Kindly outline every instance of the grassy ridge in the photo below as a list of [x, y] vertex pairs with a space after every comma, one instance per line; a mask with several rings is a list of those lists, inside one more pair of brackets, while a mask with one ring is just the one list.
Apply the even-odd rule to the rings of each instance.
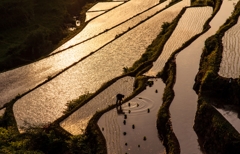
[[171, 103], [173, 100], [175, 95], [173, 89], [175, 83], [176, 77], [176, 66], [175, 59], [174, 57], [170, 59], [169, 60], [165, 66], [161, 77], [166, 85], [163, 96], [163, 102], [161, 107], [158, 113], [157, 126], [159, 136], [165, 147], [168, 154], [180, 154], [180, 146], [177, 138], [174, 132], [173, 133], [172, 124], [170, 118], [170, 114], [169, 110]]

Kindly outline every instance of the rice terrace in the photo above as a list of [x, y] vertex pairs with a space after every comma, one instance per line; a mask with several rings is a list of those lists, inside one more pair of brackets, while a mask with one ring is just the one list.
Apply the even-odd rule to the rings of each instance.
[[240, 21], [240, 0], [103, 0], [54, 0], [50, 1], [24, 0], [20, 1], [12, 0], [2, 0], [0, 4], [0, 15], [2, 20], [0, 24], [0, 124], [0, 154], [50, 154], [54, 153], [61, 154], [230, 154], [240, 154], [240, 148]]

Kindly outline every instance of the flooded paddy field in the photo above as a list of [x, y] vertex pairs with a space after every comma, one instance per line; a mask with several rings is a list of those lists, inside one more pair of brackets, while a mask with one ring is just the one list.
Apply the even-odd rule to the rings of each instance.
[[[132, 99], [121, 106], [122, 113], [119, 113], [120, 107], [118, 109], [114, 109], [104, 114], [99, 120], [98, 124], [106, 140], [107, 144], [108, 153], [113, 153], [117, 151], [117, 153], [137, 153], [141, 154], [150, 153], [157, 153], [161, 154], [165, 153], [165, 149], [159, 139], [156, 125], [157, 115], [158, 110], [162, 103], [162, 99], [163, 91], [166, 85], [159, 79], [153, 79], [153, 86], [149, 87]], [[126, 135], [123, 133], [126, 132]], [[144, 136], [146, 139], [145, 141]]]
[[[3, 105], [8, 102], [19, 94], [21, 94], [33, 88], [44, 81], [53, 76], [67, 67], [87, 56], [92, 53], [98, 51], [102, 47], [115, 39], [116, 35], [120, 34], [126, 31], [130, 28], [128, 27], [133, 27], [143, 20], [150, 16], [155, 14], [158, 11], [164, 8], [169, 2], [169, 0], [147, 11], [116, 27], [106, 32], [87, 41], [66, 50], [65, 51], [39, 61], [16, 69], [6, 72], [0, 74], [1, 84], [0, 88], [0, 92], [2, 97], [0, 101], [0, 104]], [[168, 17], [172, 15], [165, 11], [166, 14], [162, 13], [161, 18], [165, 16]], [[173, 16], [167, 20], [162, 20], [160, 24], [165, 21], [173, 20], [174, 16]]]
[[114, 8], [124, 3], [125, 2], [100, 2], [96, 4], [86, 12], [86, 17], [85, 22], [86, 22], [104, 13], [109, 10]]
[[169, 58], [172, 53], [179, 48], [187, 41], [194, 36], [199, 33], [203, 31], [203, 26], [208, 18], [210, 17], [212, 12], [212, 8], [210, 7], [201, 7], [197, 8], [193, 7], [195, 8], [188, 8], [180, 20], [178, 24], [173, 33], [164, 46], [164, 48], [161, 54], [158, 59], [154, 62], [153, 66], [146, 74], [146, 75], [155, 76], [158, 72], [162, 70], [165, 64]]
[[97, 11], [93, 12], [86, 12], [86, 17], [85, 22], [86, 22], [106, 12], [104, 11]]
[[[52, 53], [60, 52], [35, 63], [6, 72], [0, 74], [1, 83], [0, 93], [2, 97], [0, 101], [0, 106], [9, 101], [19, 94], [23, 93], [33, 88], [47, 79], [48, 82], [19, 99], [13, 106], [14, 115], [19, 129], [27, 124], [34, 125], [42, 125], [52, 122], [63, 115], [67, 102], [87, 93], [94, 93], [106, 82], [123, 74], [123, 68], [131, 67], [134, 62], [139, 59], [146, 49], [162, 30], [161, 25], [166, 22], [171, 22], [179, 13], [183, 8], [190, 5], [190, 0], [183, 0], [164, 10], [163, 9], [169, 4], [170, 0], [160, 3], [155, 0], [149, 0], [143, 3], [136, 0], [132, 0], [128, 2], [117, 2], [113, 5], [105, 6], [107, 3], [95, 5], [88, 13], [94, 13], [113, 9], [91, 20], [81, 33]], [[156, 125], [157, 113], [162, 103], [162, 96], [165, 85], [158, 79], [153, 79], [154, 84], [121, 106], [121, 110], [115, 109], [105, 113], [98, 122], [98, 124], [106, 140], [108, 153], [162, 153], [166, 153], [164, 148], [158, 137]], [[198, 139], [193, 129], [194, 119], [197, 107], [197, 95], [193, 90], [194, 78], [197, 73], [202, 50], [204, 46], [204, 41], [210, 36], [214, 34], [230, 15], [233, 8], [229, 3], [233, 4], [235, 1], [224, 1], [222, 6], [218, 13], [210, 23], [211, 27], [208, 31], [179, 53], [176, 57], [177, 70], [176, 81], [174, 88], [175, 96], [170, 108], [173, 130], [180, 144], [181, 153], [203, 153], [198, 144]], [[83, 134], [90, 120], [96, 112], [103, 110], [116, 103], [116, 93], [124, 94], [126, 98], [133, 93], [134, 77], [125, 77], [118, 80], [93, 98], [61, 122], [60, 126], [71, 134], [76, 135]], [[211, 15], [213, 11], [211, 7], [191, 7], [186, 9], [177, 26], [173, 33], [165, 45], [161, 55], [152, 68], [146, 75], [155, 76], [164, 66], [170, 55], [191, 38], [203, 31], [203, 26], [206, 21]], [[230, 74], [233, 78], [238, 71], [238, 64], [237, 53], [239, 41], [238, 36], [239, 23], [228, 31], [227, 31], [223, 39], [224, 50], [228, 51], [233, 50], [233, 55], [226, 54], [227, 59], [223, 60], [228, 62], [224, 66], [228, 66], [225, 70], [223, 74]], [[240, 127], [238, 116], [233, 112], [217, 109], [239, 132]], [[75, 64], [52, 79], [53, 76], [74, 63]], [[0, 116], [5, 113], [5, 109], [1, 109]], [[232, 62], [235, 63], [233, 67], [229, 66]]]
[[[52, 121], [61, 116], [67, 102], [68, 101], [76, 98], [80, 95], [90, 92], [90, 93], [94, 92], [104, 83], [122, 74], [124, 67], [130, 67], [135, 61], [139, 59], [144, 52], [161, 30], [161, 26], [154, 27], [149, 25], [155, 24], [160, 25], [164, 22], [169, 22], [173, 20], [184, 6], [184, 3], [178, 3], [168, 9], [161, 12], [117, 39], [113, 42], [102, 48], [97, 52], [64, 72], [52, 80], [25, 96], [15, 103], [13, 109], [18, 123], [23, 123], [24, 120], [30, 118], [35, 120], [27, 120], [28, 123], [40, 123]], [[46, 117], [43, 119], [40, 117]]]
[[238, 18], [238, 23], [227, 31], [225, 33], [223, 39], [222, 37], [223, 48], [223, 52], [221, 64], [220, 66], [219, 75], [224, 77], [231, 78], [239, 78], [240, 74], [240, 55], [239, 51], [240, 47], [240, 22]]
[[88, 10], [88, 12], [95, 11], [103, 11], [104, 10], [105, 11], [111, 9], [120, 5], [121, 4], [123, 4], [123, 2], [98, 2], [98, 3], [93, 6], [93, 7]]
[[120, 93], [127, 97], [133, 92], [134, 77], [125, 77], [120, 79], [113, 84], [95, 97], [86, 104], [72, 114], [63, 121], [60, 123], [61, 127], [62, 127], [69, 132], [74, 135], [78, 135], [83, 133], [86, 128], [89, 121], [97, 111], [100, 111], [106, 108], [110, 105], [112, 105], [116, 103], [116, 94]]
[[[57, 52], [57, 51], [65, 49], [70, 46], [76, 44], [76, 42], [80, 42], [99, 34], [100, 33], [105, 31], [133, 17], [137, 14], [142, 12], [151, 7], [159, 3], [159, 1], [155, 0], [148, 0], [143, 3], [137, 0], [131, 0], [108, 12], [89, 22], [87, 26], [77, 35], [54, 51], [52, 52]], [[107, 21], [112, 21], [110, 22], [105, 22]]]

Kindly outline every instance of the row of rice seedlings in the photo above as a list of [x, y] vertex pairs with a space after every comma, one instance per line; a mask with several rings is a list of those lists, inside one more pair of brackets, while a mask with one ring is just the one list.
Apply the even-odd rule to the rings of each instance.
[[152, 75], [156, 76], [159, 71], [162, 70], [165, 64], [173, 52], [179, 48], [187, 41], [197, 34], [203, 31], [203, 26], [208, 18], [210, 17], [212, 12], [212, 8], [210, 7], [200, 7], [198, 8], [188, 8], [178, 23], [178, 24], [170, 38], [166, 43], [162, 52], [158, 59], [153, 63], [153, 67], [151, 68], [147, 74], [148, 75]]
[[239, 49], [240, 40], [239, 36], [240, 30], [240, 22], [238, 19], [238, 23], [227, 31], [225, 33], [223, 39], [222, 37], [223, 49], [222, 60], [220, 66], [219, 75], [229, 78], [238, 78], [240, 75], [240, 56]]

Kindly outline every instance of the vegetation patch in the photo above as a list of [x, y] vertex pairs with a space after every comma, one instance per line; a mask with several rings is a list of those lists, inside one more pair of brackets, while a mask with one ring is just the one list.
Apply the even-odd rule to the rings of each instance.
[[86, 94], [79, 96], [80, 97], [71, 101], [67, 102], [66, 106], [68, 107], [66, 109], [63, 113], [65, 114], [72, 111], [72, 110], [78, 106], [82, 106], [81, 105], [84, 101], [88, 100], [88, 98], [93, 94], [87, 93]]
[[210, 105], [213, 100], [209, 99], [208, 97], [202, 96], [200, 96], [198, 102], [198, 108], [195, 119], [194, 129], [197, 134], [200, 141], [200, 145], [205, 152], [206, 153], [216, 154], [221, 153], [227, 153], [236, 154], [240, 152], [240, 135], [224, 117], [211, 105]]
[[163, 73], [158, 75], [160, 78], [161, 76], [163, 80], [166, 85], [163, 96], [163, 102], [161, 107], [158, 113], [157, 126], [159, 137], [166, 149], [166, 152], [169, 154], [180, 154], [180, 146], [176, 136], [173, 131], [172, 126], [172, 124], [170, 118], [170, 114], [169, 110], [171, 103], [174, 98], [174, 92], [173, 88], [175, 83], [176, 77], [176, 66], [175, 59], [173, 58], [171, 58], [166, 64], [163, 71], [162, 70]]

